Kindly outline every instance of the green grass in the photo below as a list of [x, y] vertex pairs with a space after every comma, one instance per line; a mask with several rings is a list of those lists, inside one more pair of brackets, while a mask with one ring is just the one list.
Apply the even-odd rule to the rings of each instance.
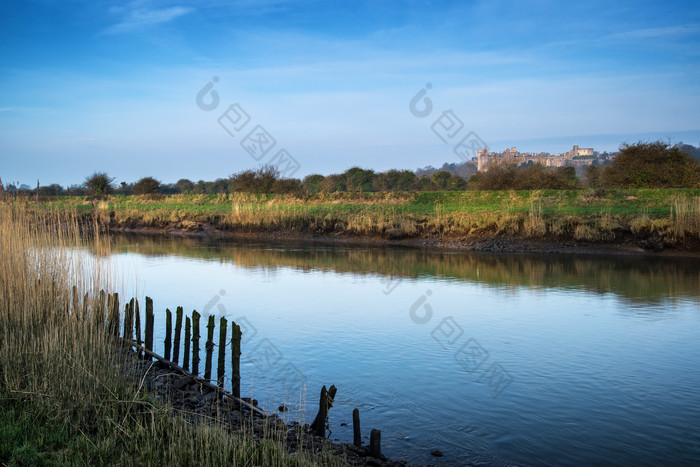
[[0, 402], [0, 462], [9, 466], [32, 465], [50, 465], [69, 461], [65, 456], [71, 452], [75, 452], [80, 441], [79, 437], [71, 435], [61, 424], [54, 424], [48, 415], [49, 411], [44, 408], [31, 404], [25, 401], [14, 401], [5, 399]]

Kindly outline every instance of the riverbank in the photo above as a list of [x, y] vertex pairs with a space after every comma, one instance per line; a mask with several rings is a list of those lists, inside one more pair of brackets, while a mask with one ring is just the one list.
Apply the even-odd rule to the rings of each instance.
[[349, 235], [341, 233], [328, 235], [294, 231], [260, 231], [256, 232], [223, 230], [212, 224], [198, 224], [186, 227], [176, 224], [161, 227], [130, 225], [110, 224], [109, 231], [119, 233], [160, 236], [176, 236], [209, 239], [228, 239], [312, 242], [322, 244], [333, 244], [361, 246], [399, 246], [437, 249], [451, 251], [466, 251], [500, 253], [582, 254], [603, 255], [607, 254], [675, 257], [700, 257], [700, 240], [685, 237], [682, 242], [669, 242], [658, 236], [640, 237], [629, 235], [615, 242], [578, 241], [574, 239], [544, 238], [527, 238], [503, 235], [469, 237], [432, 235], [417, 238], [401, 239], [389, 239], [378, 236]]
[[[237, 436], [243, 435], [253, 442], [269, 440], [285, 448], [288, 455], [293, 456], [302, 454], [319, 465], [326, 465], [331, 462], [354, 466], [400, 467], [407, 464], [403, 461], [393, 461], [382, 455], [375, 457], [370, 456], [369, 447], [365, 438], [363, 446], [357, 447], [349, 442], [334, 441], [314, 435], [306, 423], [288, 419], [285, 415], [287, 408], [282, 405], [277, 409], [278, 413], [270, 413], [263, 415], [261, 411], [251, 411], [228, 399], [223, 391], [215, 391], [202, 384], [200, 380], [155, 360], [139, 359], [136, 352], [126, 347], [119, 350], [128, 367], [127, 378], [137, 389], [146, 391], [157, 400], [171, 408], [174, 414], [182, 415], [190, 424], [205, 425], [215, 425]], [[257, 407], [257, 400], [245, 399]], [[329, 416], [334, 416], [331, 409]]]
[[693, 255], [700, 253], [700, 190], [668, 189], [628, 189], [624, 190], [568, 190], [370, 193], [339, 193], [302, 196], [258, 194], [141, 196], [112, 196], [102, 199], [62, 197], [23, 203], [44, 209], [76, 212], [81, 219], [97, 219], [104, 228], [122, 232], [159, 233], [208, 237], [248, 237], [358, 243], [411, 245], [476, 251], [539, 252], [576, 253], [580, 252], [638, 254]]

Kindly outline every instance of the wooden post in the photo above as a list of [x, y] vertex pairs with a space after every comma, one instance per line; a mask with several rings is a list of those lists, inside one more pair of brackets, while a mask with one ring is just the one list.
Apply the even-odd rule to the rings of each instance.
[[241, 377], [240, 372], [241, 342], [242, 333], [239, 325], [232, 321], [232, 342], [231, 346], [232, 362], [232, 393], [235, 397], [240, 398], [240, 381]]
[[164, 345], [164, 356], [166, 360], [170, 360], [172, 340], [172, 312], [166, 308], [166, 333]]
[[185, 322], [185, 337], [183, 359], [183, 365], [184, 369], [189, 371], [190, 361], [190, 347], [191, 325], [191, 321], [189, 316], [187, 316]]
[[214, 336], [215, 321], [215, 317], [211, 314], [208, 319], [207, 330], [207, 340], [205, 344], [206, 354], [204, 379], [209, 380], [211, 379], [211, 375], [213, 355], [213, 350], [214, 344], [213, 340]]
[[104, 326], [105, 325], [109, 315], [109, 310], [111, 310], [112, 306], [113, 297], [112, 293], [107, 295], [106, 303], [106, 307], [105, 312], [102, 318], [103, 318], [101, 323], [100, 324]]
[[100, 290], [98, 312], [97, 316], [93, 316], [96, 324], [104, 325], [105, 315], [106, 295], [104, 290]]
[[200, 334], [200, 318], [201, 316], [195, 309], [192, 314], [192, 372], [194, 375], [198, 375], [199, 363], [200, 359], [199, 354], [200, 348], [199, 344]]
[[332, 406], [337, 389], [333, 384], [327, 391], [325, 384], [321, 391], [319, 403], [319, 410], [313, 422], [310, 426], [310, 428], [314, 434], [320, 437], [325, 437], [326, 426], [328, 418], [328, 411]]
[[179, 352], [181, 336], [182, 327], [183, 311], [183, 307], [177, 307], [176, 312], [175, 332], [173, 354], [173, 362], [177, 364], [179, 359]]
[[[140, 311], [139, 307], [138, 300], [133, 297], [131, 301], [132, 305], [132, 310], [134, 310], [135, 316], [135, 323], [136, 341], [139, 346], [142, 344], [141, 335], [141, 328]], [[142, 355], [141, 351], [138, 351], [137, 354], [139, 357]]]
[[133, 300], [130, 302], [125, 304], [125, 309], [123, 337], [130, 340], [133, 338], [133, 325], [134, 315], [133, 304]]
[[376, 429], [372, 429], [370, 436], [370, 443], [369, 456], [376, 458], [381, 458], [381, 434], [380, 430]]
[[124, 313], [124, 317], [123, 334], [122, 338], [131, 340], [129, 336], [127, 335], [128, 323], [129, 307], [129, 303], [126, 303], [125, 306]]
[[118, 293], [113, 293], [112, 307], [108, 313], [109, 331], [110, 335], [114, 336], [118, 338], [119, 334], [119, 306]]
[[86, 292], [83, 298], [82, 307], [82, 318], [84, 319], [88, 319], [88, 311], [89, 305], [88, 307], [89, 299], [89, 293]]
[[217, 383], [219, 388], [223, 389], [224, 385], [225, 369], [225, 351], [226, 343], [227, 325], [227, 321], [225, 317], [221, 317], [220, 322], [219, 345], [218, 359], [217, 370]]
[[359, 409], [355, 408], [352, 415], [353, 419], [353, 442], [354, 446], [359, 448], [362, 444], [361, 437], [360, 418], [359, 413]]
[[[153, 302], [150, 297], [146, 297], [146, 309], [145, 338], [145, 346], [147, 350], [153, 351], [154, 314], [153, 313]], [[148, 360], [152, 360], [151, 356], [147, 356]]]

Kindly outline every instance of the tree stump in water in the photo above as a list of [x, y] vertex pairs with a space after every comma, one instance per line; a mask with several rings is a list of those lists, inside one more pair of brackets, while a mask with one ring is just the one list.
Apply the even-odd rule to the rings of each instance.
[[337, 390], [333, 384], [328, 391], [325, 385], [322, 388], [319, 403], [319, 410], [313, 422], [310, 426], [311, 431], [318, 436], [325, 437], [325, 433], [328, 422], [328, 411], [332, 406]]

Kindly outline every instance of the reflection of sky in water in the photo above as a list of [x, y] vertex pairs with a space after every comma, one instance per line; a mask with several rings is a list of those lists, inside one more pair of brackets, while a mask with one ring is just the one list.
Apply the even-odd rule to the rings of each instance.
[[[364, 432], [380, 427], [386, 454], [419, 462], [463, 463], [467, 461], [543, 463], [630, 463], [645, 457], [650, 463], [681, 462], [700, 455], [692, 434], [700, 419], [700, 375], [698, 268], [687, 262], [659, 261], [656, 268], [648, 260], [624, 258], [611, 266], [611, 258], [600, 258], [600, 270], [608, 275], [603, 283], [596, 275], [596, 258], [541, 258], [478, 255], [476, 262], [458, 261], [458, 255], [417, 255], [414, 250], [400, 250], [321, 247], [329, 252], [319, 260], [317, 246], [271, 247], [188, 243], [188, 249], [158, 239], [161, 255], [123, 253], [112, 256], [130, 289], [137, 283], [140, 294], [154, 297], [156, 315], [156, 351], [162, 351], [164, 307], [183, 306], [187, 313], [210, 306], [210, 313], [248, 322], [257, 331], [242, 347], [243, 395], [252, 394], [272, 410], [284, 399], [285, 385], [278, 376], [293, 366], [305, 376], [307, 404], [299, 403], [298, 382], [287, 382], [289, 418], [310, 421], [316, 409], [318, 392], [323, 384], [338, 386], [337, 402], [331, 411], [332, 438], [352, 440], [351, 411], [360, 407]], [[493, 364], [507, 372], [512, 381], [497, 398], [488, 376]], [[633, 280], [649, 276], [666, 282], [642, 289]], [[402, 254], [414, 259], [429, 258], [424, 265], [409, 262], [411, 271], [402, 271]], [[424, 325], [411, 320], [410, 309], [422, 296], [426, 300], [415, 308]], [[569, 271], [565, 280], [547, 276], [547, 271]], [[484, 352], [480, 361], [466, 351], [475, 345]], [[427, 453], [440, 448], [447, 456], [435, 460]], [[460, 271], [459, 267], [476, 264], [479, 270]], [[441, 273], [440, 258], [446, 258], [446, 274]], [[154, 248], [143, 239], [142, 253]], [[272, 366], [260, 354], [277, 358]], [[166, 255], [169, 245], [177, 255]], [[209, 257], [198, 255], [204, 247]], [[446, 339], [445, 329], [455, 332]]]

